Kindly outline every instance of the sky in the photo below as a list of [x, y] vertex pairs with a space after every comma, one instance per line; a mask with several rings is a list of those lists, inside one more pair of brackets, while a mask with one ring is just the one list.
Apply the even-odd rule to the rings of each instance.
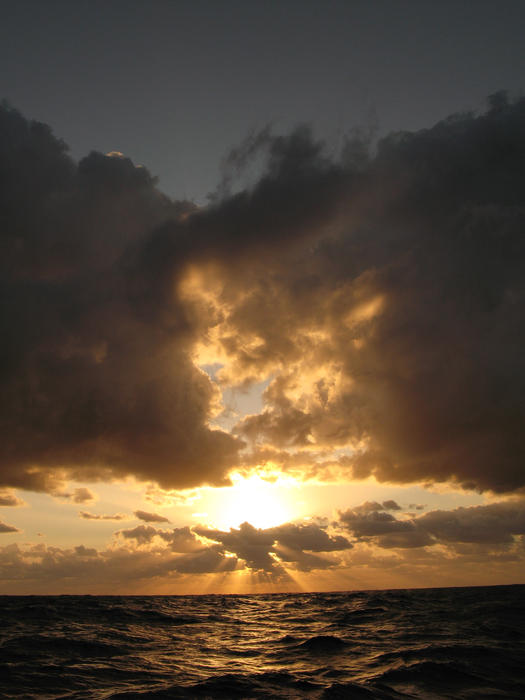
[[524, 335], [525, 112], [522, 2], [458, 2], [128, 2], [3, 2], [0, 35], [0, 246], [0, 368], [3, 391], [0, 413], [0, 593], [235, 593], [525, 583]]

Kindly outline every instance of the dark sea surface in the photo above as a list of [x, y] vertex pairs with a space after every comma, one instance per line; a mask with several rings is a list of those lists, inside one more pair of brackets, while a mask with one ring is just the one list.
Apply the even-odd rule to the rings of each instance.
[[99, 699], [194, 698], [525, 698], [525, 586], [490, 587], [305, 594], [178, 596], [114, 596], [0, 597], [0, 698], [95, 698]]

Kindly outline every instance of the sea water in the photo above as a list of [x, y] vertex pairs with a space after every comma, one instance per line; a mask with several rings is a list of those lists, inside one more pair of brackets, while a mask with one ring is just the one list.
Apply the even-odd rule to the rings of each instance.
[[20, 596], [0, 596], [0, 698], [91, 698], [95, 699], [198, 698], [363, 698], [525, 698], [525, 586], [488, 587], [300, 594], [173, 596]]

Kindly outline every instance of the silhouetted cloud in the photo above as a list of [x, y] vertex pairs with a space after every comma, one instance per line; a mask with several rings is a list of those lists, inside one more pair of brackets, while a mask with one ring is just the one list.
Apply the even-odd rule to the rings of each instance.
[[152, 513], [140, 510], [136, 510], [138, 511], [134, 511], [134, 514], [137, 518], [146, 522], [169, 522], [169, 519], [156, 513]]
[[396, 511], [401, 510], [401, 506], [398, 504], [393, 500], [387, 500], [382, 502], [382, 505], [385, 510], [391, 510]]
[[[398, 519], [386, 510], [352, 509], [340, 515], [339, 526], [345, 528], [352, 538], [329, 534], [319, 523], [298, 524], [288, 523], [274, 528], [258, 529], [247, 523], [227, 532], [202, 527], [165, 530], [146, 525], [118, 532], [115, 540], [108, 548], [99, 550], [82, 544], [69, 548], [36, 544], [0, 546], [0, 580], [11, 592], [24, 583], [39, 590], [56, 591], [88, 581], [91, 591], [141, 590], [146, 582], [168, 583], [183, 575], [240, 572], [262, 582], [292, 582], [296, 571], [307, 573], [329, 569], [337, 582], [338, 571], [371, 585], [384, 585], [385, 580], [401, 583], [408, 580], [422, 584], [431, 580], [440, 584], [472, 580], [473, 571], [489, 580], [493, 569], [495, 582], [508, 570], [519, 577], [524, 567], [525, 502], [516, 500], [448, 511], [432, 511], [416, 518]], [[0, 532], [17, 532], [16, 528], [0, 523]]]
[[142, 584], [150, 580], [169, 579], [184, 574], [201, 574], [233, 571], [237, 563], [235, 557], [226, 557], [214, 547], [189, 554], [177, 554], [165, 552], [164, 556], [159, 557], [157, 552], [149, 552], [124, 547], [99, 551], [80, 545], [70, 549], [66, 549], [39, 544], [23, 548], [15, 544], [0, 548], [0, 580], [18, 583], [28, 581], [37, 586], [50, 586], [55, 590], [60, 589], [68, 582], [90, 582], [89, 586], [98, 586], [107, 592], [130, 585]]
[[199, 535], [222, 544], [224, 548], [246, 562], [247, 566], [256, 570], [281, 573], [282, 567], [281, 562], [287, 562], [302, 570], [320, 569], [335, 566], [337, 561], [314, 555], [310, 552], [334, 552], [349, 549], [353, 546], [345, 537], [328, 535], [324, 529], [316, 524], [299, 525], [290, 523], [272, 528], [258, 529], [246, 521], [237, 528], [231, 528], [228, 532], [201, 527], [194, 527], [193, 530]]
[[275, 539], [279, 544], [294, 550], [306, 550], [314, 552], [325, 552], [340, 551], [351, 548], [352, 545], [345, 537], [329, 535], [324, 528], [319, 525], [314, 523], [304, 524], [287, 523], [267, 530]]
[[382, 511], [376, 511], [370, 510], [362, 511], [357, 508], [340, 514], [340, 522], [360, 541], [372, 540], [378, 545], [384, 547], [417, 547], [435, 544], [435, 540], [425, 531], [419, 528], [413, 520], [398, 520], [392, 514]]
[[15, 527], [4, 523], [0, 521], [0, 533], [6, 533], [19, 532], [18, 528]]
[[513, 544], [515, 536], [525, 535], [525, 500], [516, 500], [469, 507], [461, 507], [451, 510], [434, 510], [419, 516], [400, 520], [389, 513], [377, 510], [369, 510], [358, 507], [339, 513], [339, 519], [345, 528], [361, 541], [372, 541], [380, 547], [422, 547], [440, 544], [450, 545], [463, 544], [501, 545]]
[[132, 529], [118, 531], [117, 535], [129, 540], [134, 540], [140, 546], [152, 543], [156, 536], [170, 547], [171, 551], [184, 553], [202, 550], [206, 548], [188, 527], [176, 528], [169, 530], [158, 529], [151, 526], [140, 525]]
[[445, 542], [478, 543], [486, 543], [495, 544], [511, 542], [514, 535], [525, 535], [525, 500], [495, 503], [467, 508], [463, 507], [448, 511], [439, 510], [426, 512], [415, 521], [438, 541]]
[[140, 525], [131, 529], [119, 531], [116, 533], [126, 539], [132, 539], [136, 541], [137, 545], [149, 544], [156, 535], [160, 536], [168, 533], [167, 531], [159, 530], [151, 526]]
[[[382, 504], [375, 501], [367, 501], [354, 508], [353, 510], [358, 513], [364, 513], [364, 514], [387, 510], [392, 510], [396, 511], [401, 509], [399, 505], [395, 501], [391, 500], [386, 500]], [[391, 515], [387, 517], [391, 519]]]

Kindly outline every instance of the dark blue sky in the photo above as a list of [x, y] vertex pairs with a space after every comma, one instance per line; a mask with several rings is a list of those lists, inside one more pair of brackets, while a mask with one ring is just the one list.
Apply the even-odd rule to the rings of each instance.
[[520, 0], [487, 1], [310, 1], [209, 1], [125, 0], [74, 2], [60, 0], [1, 2], [0, 47], [0, 94], [27, 116], [47, 122], [70, 146], [77, 159], [93, 149], [121, 151], [160, 177], [160, 187], [173, 196], [202, 200], [218, 184], [220, 159], [252, 129], [273, 123], [277, 131], [285, 131], [300, 122], [309, 123], [336, 148], [344, 132], [354, 125], [376, 125], [379, 132], [427, 127], [454, 111], [482, 109], [485, 96], [503, 88], [520, 95], [525, 83], [525, 4]]

